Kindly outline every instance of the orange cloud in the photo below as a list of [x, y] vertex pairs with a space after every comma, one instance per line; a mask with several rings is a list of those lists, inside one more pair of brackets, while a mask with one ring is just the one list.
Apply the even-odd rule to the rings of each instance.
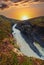
[[29, 8], [29, 3], [33, 4], [35, 2], [36, 4], [37, 1], [41, 2], [39, 1], [44, 1], [44, 0], [0, 0], [0, 9], [4, 9], [9, 7], [12, 6], [19, 7], [23, 6], [27, 7], [28, 6]]

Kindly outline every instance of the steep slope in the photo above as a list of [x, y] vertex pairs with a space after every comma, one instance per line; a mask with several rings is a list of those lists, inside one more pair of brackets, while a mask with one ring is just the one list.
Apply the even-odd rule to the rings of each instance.
[[8, 36], [11, 32], [11, 22], [6, 19], [3, 19], [1, 16], [0, 19], [0, 39], [1, 41], [4, 37], [8, 37]]
[[41, 17], [37, 17], [30, 20], [31, 24], [34, 25], [42, 27], [44, 27], [44, 16], [39, 16]]

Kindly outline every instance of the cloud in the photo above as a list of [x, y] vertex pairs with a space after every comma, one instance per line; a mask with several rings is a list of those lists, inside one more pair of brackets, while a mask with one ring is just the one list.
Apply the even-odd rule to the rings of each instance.
[[3, 3], [0, 4], [0, 9], [4, 9], [9, 7], [9, 6]]
[[18, 2], [25, 2], [34, 1], [32, 2], [42, 1], [40, 2], [44, 1], [44, 0], [9, 0], [15, 3]]
[[0, 9], [3, 9], [8, 8], [13, 5], [11, 1], [9, 0], [0, 0]]
[[13, 2], [15, 2], [13, 3], [24, 1], [22, 0], [11, 0]]
[[40, 1], [44, 1], [44, 0], [0, 0], [0, 9], [10, 8], [8, 7], [12, 6], [16, 6], [14, 7], [19, 6], [26, 6], [30, 3]]

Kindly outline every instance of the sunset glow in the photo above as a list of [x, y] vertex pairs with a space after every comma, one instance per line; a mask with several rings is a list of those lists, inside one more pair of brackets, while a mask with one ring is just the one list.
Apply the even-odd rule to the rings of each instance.
[[23, 16], [22, 16], [21, 20], [25, 20], [29, 19], [29, 17], [25, 15]]
[[[6, 8], [2, 9], [4, 10], [0, 9], [0, 15], [4, 15], [4, 16], [18, 20], [25, 20], [36, 17], [40, 16], [44, 16], [44, 3], [42, 2], [36, 2], [30, 3], [28, 2], [29, 3], [26, 2], [24, 7], [24, 2], [22, 5], [19, 1], [19, 4], [18, 2], [16, 6], [14, 2], [14, 5], [8, 6], [10, 7]], [[27, 4], [26, 5], [26, 3], [27, 3]]]

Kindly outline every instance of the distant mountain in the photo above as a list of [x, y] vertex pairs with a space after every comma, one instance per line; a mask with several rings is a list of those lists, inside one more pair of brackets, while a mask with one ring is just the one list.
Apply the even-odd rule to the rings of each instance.
[[37, 17], [26, 20], [23, 20], [23, 21], [10, 18], [8, 18], [2, 15], [0, 15], [0, 17], [6, 20], [7, 20], [13, 24], [16, 23], [28, 22], [29, 22], [33, 25], [44, 27], [44, 16]]
[[30, 20], [30, 22], [33, 24], [31, 25], [36, 25], [42, 27], [44, 27], [44, 16], [39, 16], [41, 17], [37, 17]]
[[31, 25], [36, 25], [37, 26], [44, 27], [44, 16], [39, 16], [41, 17], [37, 17], [26, 20], [22, 21], [21, 22], [25, 23], [23, 22], [27, 23], [26, 22], [31, 23]]
[[14, 19], [6, 17], [7, 16], [0, 15], [1, 18], [5, 20], [7, 20], [13, 24], [14, 24], [20, 21], [15, 19]]

